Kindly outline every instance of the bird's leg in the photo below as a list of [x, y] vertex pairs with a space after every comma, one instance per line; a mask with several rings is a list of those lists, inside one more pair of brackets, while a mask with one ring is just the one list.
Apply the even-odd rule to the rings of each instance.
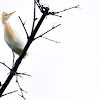
[[[11, 69], [7, 66], [4, 64], [6, 67], [10, 69], [10, 72], [11, 70], [14, 74], [16, 72], [12, 71], [13, 67], [14, 67], [14, 63], [15, 55], [13, 51], [12, 50], [13, 57], [12, 68]], [[8, 74], [10, 74], [9, 72]]]
[[12, 50], [13, 55], [13, 59], [12, 68], [14, 67], [14, 63], [15, 55], [13, 51]]

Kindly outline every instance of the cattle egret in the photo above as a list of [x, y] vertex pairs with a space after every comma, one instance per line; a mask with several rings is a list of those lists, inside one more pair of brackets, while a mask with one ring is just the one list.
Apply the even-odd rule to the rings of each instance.
[[24, 44], [22, 37], [19, 35], [21, 34], [19, 34], [14, 30], [12, 28], [9, 22], [9, 19], [12, 14], [16, 12], [14, 12], [8, 14], [7, 12], [3, 12], [2, 15], [2, 22], [4, 26], [4, 38], [9, 47], [11, 48], [13, 52], [14, 52], [20, 56], [25, 46], [25, 42]]

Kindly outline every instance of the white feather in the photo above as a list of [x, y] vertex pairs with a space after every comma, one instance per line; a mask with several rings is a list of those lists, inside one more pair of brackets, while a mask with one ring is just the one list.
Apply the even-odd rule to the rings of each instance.
[[13, 50], [12, 51], [19, 55], [21, 55], [22, 52], [25, 46], [25, 43], [23, 39], [20, 34], [22, 33], [19, 34], [17, 31], [13, 30], [12, 26], [14, 25], [10, 25], [9, 20], [8, 22], [9, 17], [15, 12], [13, 12], [9, 14], [8, 14], [5, 12], [3, 12], [2, 19], [2, 21], [4, 25], [4, 38], [9, 47]]
[[14, 31], [15, 35], [15, 36], [14, 40], [8, 37], [6, 31], [4, 29], [4, 38], [9, 47], [17, 54], [20, 55], [22, 52], [25, 46], [25, 44], [22, 38], [18, 33]]

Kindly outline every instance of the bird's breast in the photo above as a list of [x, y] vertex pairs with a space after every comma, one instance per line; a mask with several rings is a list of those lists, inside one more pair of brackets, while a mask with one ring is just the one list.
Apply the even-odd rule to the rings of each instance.
[[9, 23], [5, 23], [4, 29], [6, 34], [5, 35], [9, 38], [13, 40], [14, 40], [15, 37], [14, 32]]

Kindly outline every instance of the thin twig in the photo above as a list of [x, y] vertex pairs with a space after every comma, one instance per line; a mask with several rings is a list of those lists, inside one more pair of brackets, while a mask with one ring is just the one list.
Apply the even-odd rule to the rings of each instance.
[[18, 95], [24, 99], [25, 100], [27, 99], [22, 95], [18, 94]]
[[11, 94], [18, 91], [19, 90], [16, 90], [5, 94], [0, 97], [2, 97], [6, 95]]
[[1, 62], [0, 63], [6, 67], [10, 70], [11, 70], [10, 67], [8, 67], [5, 63]]
[[72, 7], [71, 7], [57, 12], [49, 12], [48, 15], [54, 15], [59, 17], [63, 17], [55, 14], [57, 14], [71, 9], [75, 8], [79, 8], [79, 5], [76, 6]]
[[79, 8], [79, 5], [76, 6], [72, 7], [71, 7], [58, 12], [55, 12], [55, 14], [57, 14], [65, 11], [68, 10], [75, 8]]
[[35, 0], [34, 1], [34, 13], [33, 22], [32, 29], [31, 33], [33, 33], [35, 22], [36, 19], [35, 16], [36, 7]]
[[41, 37], [52, 30], [61, 25], [62, 24], [59, 24], [55, 26], [50, 29], [44, 33], [39, 36], [35, 38], [34, 39], [34, 40], [40, 37]]
[[60, 42], [54, 40], [41, 36], [43, 38], [53, 42], [60, 43]]
[[35, 16], [36, 12], [35, 14], [36, 9], [36, 5], [35, 0], [34, 1], [34, 16], [32, 29], [33, 31], [34, 27], [36, 18]]
[[18, 75], [24, 75], [32, 77], [31, 75], [23, 73], [15, 73]]
[[45, 12], [46, 9], [50, 10], [49, 9], [48, 7], [45, 7], [36, 0], [35, 1], [35, 2], [42, 13]]
[[62, 16], [54, 14], [54, 16], [60, 17], [61, 19]]
[[24, 92], [28, 93], [22, 89], [19, 83], [17, 75], [16, 76], [16, 81], [20, 90], [21, 94], [22, 95], [18, 94], [19, 95], [26, 100], [23, 94], [23, 92]]
[[24, 29], [27, 36], [27, 40], [29, 38], [28, 33], [25, 27], [25, 23], [23, 23], [20, 16], [18, 16], [21, 22]]
[[34, 0], [37, 5], [41, 11], [41, 7], [40, 9], [41, 6], [40, 3], [36, 0]]

